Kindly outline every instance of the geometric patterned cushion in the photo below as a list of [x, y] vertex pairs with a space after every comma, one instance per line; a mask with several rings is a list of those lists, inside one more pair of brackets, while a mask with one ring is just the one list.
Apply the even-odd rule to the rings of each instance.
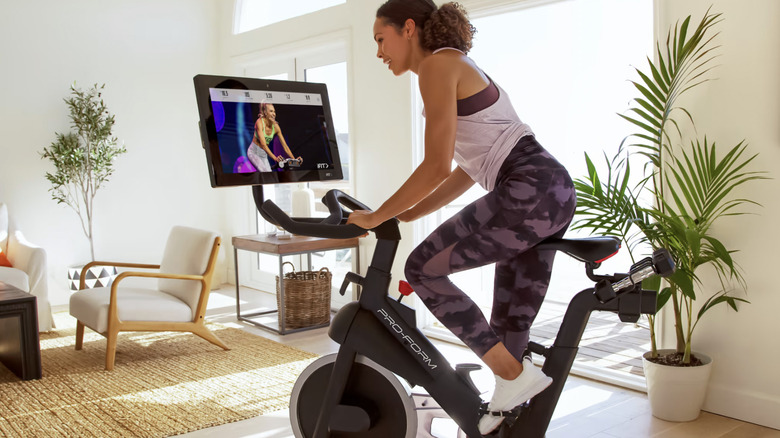
[[[89, 268], [85, 275], [85, 288], [109, 287], [118, 274], [116, 267], [112, 266], [103, 266], [97, 265]], [[68, 281], [70, 290], [75, 291], [79, 290], [81, 272], [84, 267], [72, 267], [68, 269]]]

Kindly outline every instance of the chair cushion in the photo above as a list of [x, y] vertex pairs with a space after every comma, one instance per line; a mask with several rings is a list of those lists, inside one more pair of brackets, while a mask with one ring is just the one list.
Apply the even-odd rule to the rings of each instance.
[[5, 253], [0, 248], [0, 267], [13, 267], [11, 263], [8, 259]]
[[23, 271], [19, 269], [8, 267], [4, 267], [0, 266], [0, 281], [15, 287], [23, 291], [30, 292], [28, 275]]
[[8, 234], [9, 226], [8, 210], [6, 205], [0, 202], [0, 251], [7, 251]]
[[[214, 242], [218, 235], [212, 232], [181, 226], [174, 226], [169, 234], [160, 268], [161, 273], [196, 275], [201, 275], [205, 273]], [[170, 279], [159, 279], [158, 284], [158, 289], [173, 295], [185, 302], [194, 310], [197, 306], [202, 286], [199, 281]]]
[[[166, 293], [151, 289], [128, 287], [118, 287], [117, 294], [117, 305], [119, 319], [123, 321], [160, 321], [187, 322], [193, 320], [193, 311], [186, 303]], [[108, 311], [110, 300], [110, 287], [80, 290], [71, 295], [69, 309], [71, 315], [96, 332], [105, 333], [108, 327]]]

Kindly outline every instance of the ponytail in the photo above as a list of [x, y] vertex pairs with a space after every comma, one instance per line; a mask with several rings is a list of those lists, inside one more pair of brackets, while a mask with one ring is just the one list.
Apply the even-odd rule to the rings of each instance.
[[458, 3], [450, 2], [443, 5], [435, 11], [430, 17], [423, 30], [421, 43], [424, 48], [432, 51], [444, 47], [452, 47], [460, 50], [466, 54], [472, 47], [472, 40], [476, 30], [467, 18], [465, 9]]
[[398, 29], [402, 29], [407, 19], [412, 19], [419, 31], [421, 45], [424, 49], [432, 51], [444, 47], [451, 47], [456, 48], [466, 53], [471, 49], [473, 36], [476, 31], [467, 18], [465, 9], [458, 3], [450, 2], [438, 7], [430, 0], [387, 0], [377, 11], [376, 17], [383, 19], [386, 23], [394, 25]]

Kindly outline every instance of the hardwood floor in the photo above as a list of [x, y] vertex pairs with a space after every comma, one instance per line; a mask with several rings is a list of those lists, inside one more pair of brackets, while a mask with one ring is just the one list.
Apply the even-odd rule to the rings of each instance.
[[[687, 423], [671, 423], [654, 418], [650, 412], [649, 401], [644, 393], [570, 375], [547, 433], [546, 438], [687, 438], [691, 437], [714, 438], [780, 438], [780, 431], [759, 426], [704, 412], [696, 421]], [[244, 323], [237, 323], [235, 316], [235, 290], [233, 285], [225, 285], [219, 290], [212, 292], [207, 313], [209, 320], [240, 327], [252, 333], [308, 351], [318, 354], [334, 353], [338, 346], [328, 338], [326, 328], [318, 329], [281, 336]], [[280, 411], [238, 422], [214, 427], [182, 435], [186, 438], [225, 437], [260, 438], [292, 438], [287, 411]], [[602, 367], [605, 355], [617, 358], [614, 363], [626, 362], [626, 371], [633, 372], [638, 364], [622, 357], [631, 356], [629, 350], [636, 347], [630, 341], [623, 350], [604, 352], [607, 345], [615, 345], [615, 338], [605, 342], [608, 337], [625, 337], [623, 330], [640, 330], [629, 324], [609, 328], [608, 321], [593, 320], [583, 340], [585, 360]], [[437, 342], [437, 346], [454, 363], [479, 361], [467, 348], [444, 342]], [[242, 287], [241, 296], [258, 303], [275, 303], [272, 295]], [[489, 371], [482, 370], [474, 373], [475, 382], [480, 389], [492, 392], [492, 377]], [[540, 335], [552, 328], [556, 312], [551, 307], [542, 319], [537, 321]], [[447, 437], [445, 427], [440, 432]]]
[[[581, 341], [575, 365], [585, 368], [614, 371], [614, 375], [623, 375], [621, 380], [628, 379], [638, 383], [631, 388], [644, 391], [644, 377], [641, 356], [650, 349], [649, 332], [646, 319], [641, 319], [638, 324], [621, 322], [616, 314], [609, 312], [592, 312]], [[546, 300], [543, 305], [532, 327], [531, 339], [543, 345], [551, 345], [556, 335], [568, 304]]]

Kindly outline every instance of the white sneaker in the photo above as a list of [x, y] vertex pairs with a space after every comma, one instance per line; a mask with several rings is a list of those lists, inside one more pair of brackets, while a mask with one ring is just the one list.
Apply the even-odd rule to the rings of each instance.
[[478, 424], [479, 432], [484, 435], [489, 433], [496, 429], [504, 419], [504, 417], [491, 415], [490, 412], [499, 411], [508, 411], [537, 395], [549, 386], [554, 381], [542, 372], [540, 368], [535, 367], [529, 357], [524, 357], [523, 362], [523, 370], [519, 376], [513, 380], [507, 380], [495, 375], [496, 385], [492, 398], [488, 405], [488, 413], [482, 416]]

